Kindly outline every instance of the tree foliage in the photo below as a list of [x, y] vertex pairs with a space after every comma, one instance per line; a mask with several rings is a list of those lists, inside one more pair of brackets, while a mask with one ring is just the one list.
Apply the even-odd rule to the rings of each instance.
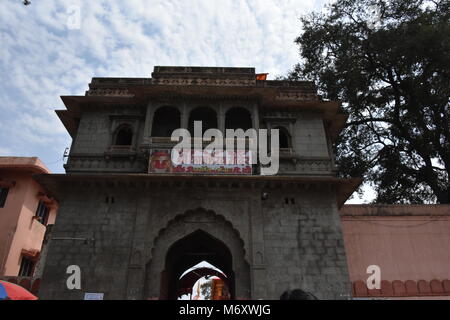
[[391, 0], [338, 0], [322, 13], [312, 13], [302, 18], [303, 32], [295, 41], [300, 47], [301, 60], [288, 75], [289, 79], [306, 79], [315, 81], [324, 99], [343, 101], [342, 109], [349, 114], [349, 119], [335, 146], [341, 176], [361, 176], [374, 187], [377, 193], [376, 202], [389, 203], [450, 203], [449, 173], [450, 169], [450, 18], [449, 1]]

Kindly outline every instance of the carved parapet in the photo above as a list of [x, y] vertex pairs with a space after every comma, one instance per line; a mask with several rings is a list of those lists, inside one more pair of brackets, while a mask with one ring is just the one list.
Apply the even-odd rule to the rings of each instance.
[[318, 98], [317, 94], [313, 92], [297, 91], [281, 91], [276, 95], [276, 100], [285, 101], [314, 101], [318, 100]]
[[[248, 147], [252, 141], [257, 142], [249, 137], [241, 138], [232, 137], [234, 138], [222, 138], [223, 147], [224, 151], [228, 143], [231, 142], [239, 148], [241, 143], [245, 148], [249, 148]], [[150, 145], [155, 145], [157, 146], [162, 145], [166, 145], [172, 147], [179, 143], [179, 141], [173, 140], [172, 142], [171, 137], [150, 137], [146, 139]], [[204, 146], [209, 145], [212, 141], [208, 139], [192, 137], [190, 140], [192, 147], [196, 143], [200, 142]]]
[[103, 156], [87, 156], [79, 155], [81, 156], [70, 155], [69, 158], [68, 163], [64, 166], [68, 170], [90, 169], [102, 168], [101, 167], [105, 166], [105, 163], [104, 165], [105, 160]]
[[306, 172], [329, 172], [333, 171], [334, 168], [333, 168], [331, 160], [328, 158], [296, 158], [296, 169], [297, 171]]
[[120, 97], [134, 97], [135, 95], [129, 92], [128, 89], [112, 88], [99, 88], [95, 89], [91, 89], [87, 91], [86, 92], [86, 96], [101, 96]]
[[182, 78], [162, 77], [160, 78], [156, 78], [152, 79], [152, 84], [163, 85], [188, 85], [211, 86], [255, 86], [257, 80], [253, 79], [238, 79], [216, 78]]
[[130, 152], [114, 152], [108, 151], [103, 154], [93, 155], [73, 155], [69, 157], [69, 161], [64, 167], [69, 172], [78, 172], [82, 171], [89, 172], [100, 172], [104, 171], [119, 172], [142, 172], [144, 167], [142, 167], [140, 157], [136, 151]]
[[116, 153], [127, 153], [134, 152], [135, 150], [135, 148], [131, 146], [127, 145], [113, 145], [109, 148], [109, 152]]

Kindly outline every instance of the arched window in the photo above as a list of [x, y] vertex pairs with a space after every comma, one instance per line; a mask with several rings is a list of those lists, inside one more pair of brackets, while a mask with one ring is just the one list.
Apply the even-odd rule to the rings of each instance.
[[217, 116], [216, 112], [212, 109], [207, 107], [199, 107], [191, 111], [189, 118], [189, 130], [192, 136], [194, 135], [194, 121], [202, 121], [202, 134], [207, 130], [211, 128], [218, 128], [217, 120]]
[[230, 109], [226, 112], [225, 119], [225, 128], [228, 129], [242, 129], [245, 131], [248, 129], [253, 127], [252, 122], [251, 116], [250, 112], [246, 109], [241, 107], [235, 107]]
[[156, 110], [153, 120], [152, 131], [152, 137], [171, 137], [173, 131], [181, 127], [180, 124], [180, 113], [178, 109], [174, 107], [170, 107], [162, 107]]
[[280, 149], [284, 149], [291, 148], [291, 139], [288, 131], [283, 127], [278, 127], [274, 128], [279, 130], [279, 147]]
[[131, 146], [132, 144], [133, 132], [130, 126], [128, 125], [123, 125], [117, 129], [114, 142], [114, 145], [119, 146]]

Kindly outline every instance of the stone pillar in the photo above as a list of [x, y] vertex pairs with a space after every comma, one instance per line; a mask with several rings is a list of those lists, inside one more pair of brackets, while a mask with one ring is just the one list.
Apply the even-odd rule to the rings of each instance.
[[187, 129], [188, 127], [189, 114], [186, 101], [185, 103], [184, 101], [182, 105], [181, 116], [181, 128]]
[[147, 231], [148, 218], [150, 207], [150, 199], [138, 199], [138, 205], [136, 209], [136, 217], [134, 227], [133, 241], [128, 268], [126, 300], [138, 300], [149, 297], [144, 297], [145, 271], [146, 262], [145, 259], [145, 239]]
[[258, 194], [254, 197], [250, 203], [250, 207], [252, 235], [251, 242], [252, 242], [251, 263], [251, 299], [255, 300], [258, 299], [267, 299], [267, 285], [266, 272], [264, 236], [263, 225], [264, 227], [264, 220], [262, 214], [261, 199]]
[[252, 120], [252, 124], [254, 129], [259, 130], [259, 112], [257, 103], [255, 102], [253, 105]]
[[224, 137], [226, 136], [225, 125], [225, 120], [226, 116], [225, 113], [225, 109], [222, 103], [221, 102], [219, 106], [218, 119], [218, 129], [223, 133]]
[[295, 124], [291, 122], [289, 124], [290, 145], [290, 146], [292, 149], [294, 154], [295, 154], [295, 150], [294, 147], [296, 144], [295, 136], [296, 138], [295, 131]]
[[146, 112], [146, 114], [144, 126], [144, 130], [143, 143], [145, 144], [149, 144], [152, 130], [153, 119], [155, 110], [155, 108], [154, 104], [150, 101], [147, 105]]

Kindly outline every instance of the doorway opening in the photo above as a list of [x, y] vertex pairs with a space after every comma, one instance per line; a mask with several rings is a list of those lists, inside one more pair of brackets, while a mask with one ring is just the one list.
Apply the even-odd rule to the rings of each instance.
[[234, 292], [235, 288], [234, 279], [234, 273], [232, 269], [232, 256], [228, 247], [221, 241], [202, 230], [197, 230], [174, 243], [170, 248], [167, 253], [165, 265], [165, 269], [162, 274], [161, 296], [170, 299], [175, 300], [186, 296], [192, 299], [196, 297], [200, 299], [207, 297], [221, 299], [234, 299]]
[[219, 269], [206, 261], [203, 261], [185, 271], [181, 276], [179, 280], [178, 300], [230, 300], [230, 294], [228, 286], [228, 277]]

